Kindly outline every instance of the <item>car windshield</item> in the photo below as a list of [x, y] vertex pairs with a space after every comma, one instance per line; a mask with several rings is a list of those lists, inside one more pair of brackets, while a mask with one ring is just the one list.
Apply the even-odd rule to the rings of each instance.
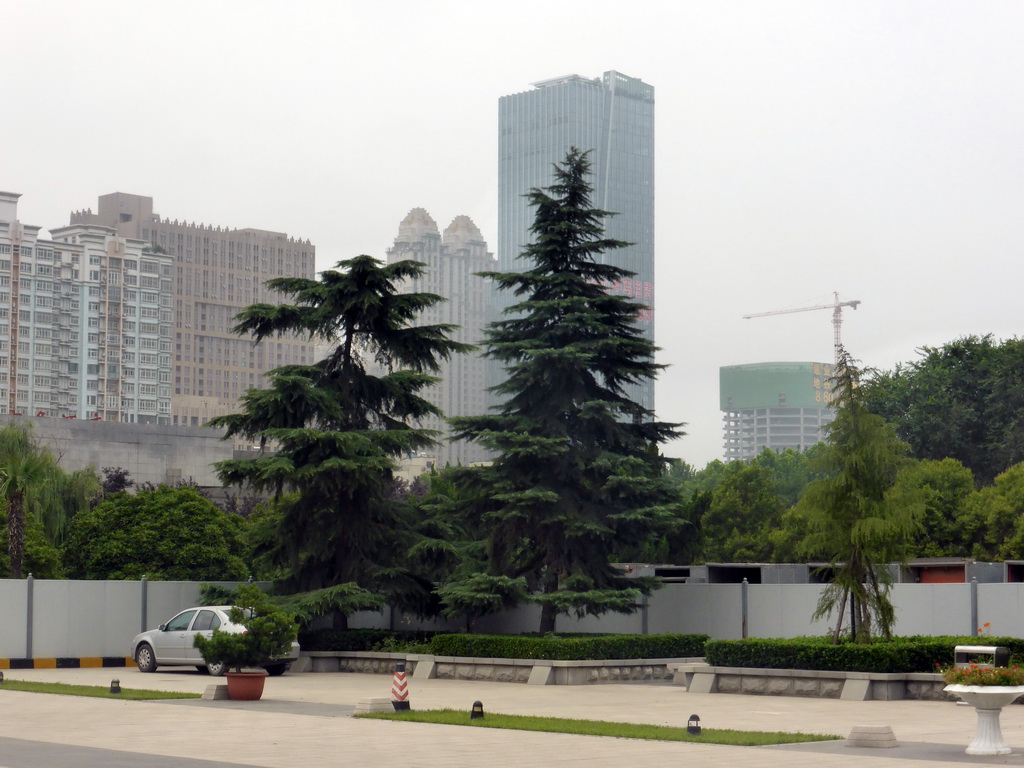
[[166, 631], [177, 631], [186, 630], [197, 610], [188, 610], [179, 614], [170, 620], [165, 627]]

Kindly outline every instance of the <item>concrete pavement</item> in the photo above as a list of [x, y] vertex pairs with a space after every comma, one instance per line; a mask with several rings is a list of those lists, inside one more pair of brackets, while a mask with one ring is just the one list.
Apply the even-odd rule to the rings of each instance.
[[[191, 759], [204, 768], [212, 764], [282, 768], [297, 766], [409, 766], [420, 768], [463, 766], [650, 766], [677, 765], [749, 768], [756, 766], [843, 768], [858, 765], [918, 768], [926, 762], [944, 765], [1024, 765], [1024, 706], [1008, 706], [1002, 716], [1003, 733], [1016, 754], [995, 758], [970, 757], [962, 752], [974, 733], [974, 710], [946, 702], [856, 702], [802, 698], [693, 694], [672, 685], [531, 686], [503, 683], [411, 679], [412, 707], [469, 709], [475, 700], [483, 701], [485, 711], [641, 722], [684, 726], [691, 714], [699, 714], [702, 726], [847, 734], [856, 725], [891, 725], [901, 746], [894, 749], [851, 749], [838, 742], [786, 747], [749, 748], [673, 743], [358, 720], [347, 716], [360, 698], [389, 695], [391, 679], [388, 675], [339, 674], [290, 674], [268, 679], [263, 701], [245, 704], [217, 701], [132, 702], [43, 695], [0, 690], [0, 768], [36, 768], [43, 765], [105, 766], [127, 764], [188, 767]], [[217, 680], [189, 670], [166, 670], [145, 676], [134, 669], [10, 669], [6, 678], [106, 685], [116, 676], [124, 688], [151, 688], [200, 692]]]

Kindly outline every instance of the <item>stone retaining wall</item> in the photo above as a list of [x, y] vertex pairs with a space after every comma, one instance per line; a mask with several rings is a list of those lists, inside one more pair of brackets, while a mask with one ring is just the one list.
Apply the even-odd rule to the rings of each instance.
[[577, 685], [651, 681], [672, 682], [675, 673], [669, 666], [695, 660], [689, 659], [594, 660], [580, 661], [446, 657], [421, 654], [358, 652], [311, 652], [302, 654], [310, 659], [309, 672], [348, 672], [393, 674], [397, 662], [406, 661], [406, 670], [414, 677], [422, 679], [430, 678], [489, 681], [547, 685]]
[[759, 669], [709, 666], [705, 664], [684, 663], [671, 665], [674, 675], [673, 682], [687, 687], [690, 691], [704, 693], [726, 693], [756, 695], [798, 696], [854, 700], [895, 700], [906, 699], [955, 701], [958, 697], [943, 691], [945, 684], [941, 675], [930, 673], [899, 673], [895, 674], [802, 670]]

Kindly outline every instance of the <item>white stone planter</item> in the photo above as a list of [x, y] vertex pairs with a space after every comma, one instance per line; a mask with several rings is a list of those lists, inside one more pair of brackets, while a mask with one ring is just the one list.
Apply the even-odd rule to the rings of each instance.
[[1011, 749], [1003, 738], [1000, 725], [1000, 715], [1003, 707], [1011, 703], [1024, 693], [1024, 686], [976, 686], [953, 684], [945, 686], [945, 690], [958, 696], [966, 703], [974, 707], [977, 713], [977, 726], [974, 740], [966, 749], [966, 754], [977, 755], [994, 755], [1011, 754]]

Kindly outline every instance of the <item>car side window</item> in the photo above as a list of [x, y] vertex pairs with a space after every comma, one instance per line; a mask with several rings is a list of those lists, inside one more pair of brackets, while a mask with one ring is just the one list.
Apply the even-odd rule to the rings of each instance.
[[192, 626], [192, 631], [201, 631], [210, 630], [219, 625], [219, 621], [214, 613], [208, 610], [200, 610]]
[[196, 612], [195, 610], [188, 610], [179, 614], [169, 621], [166, 626], [166, 631], [179, 631], [186, 630]]

